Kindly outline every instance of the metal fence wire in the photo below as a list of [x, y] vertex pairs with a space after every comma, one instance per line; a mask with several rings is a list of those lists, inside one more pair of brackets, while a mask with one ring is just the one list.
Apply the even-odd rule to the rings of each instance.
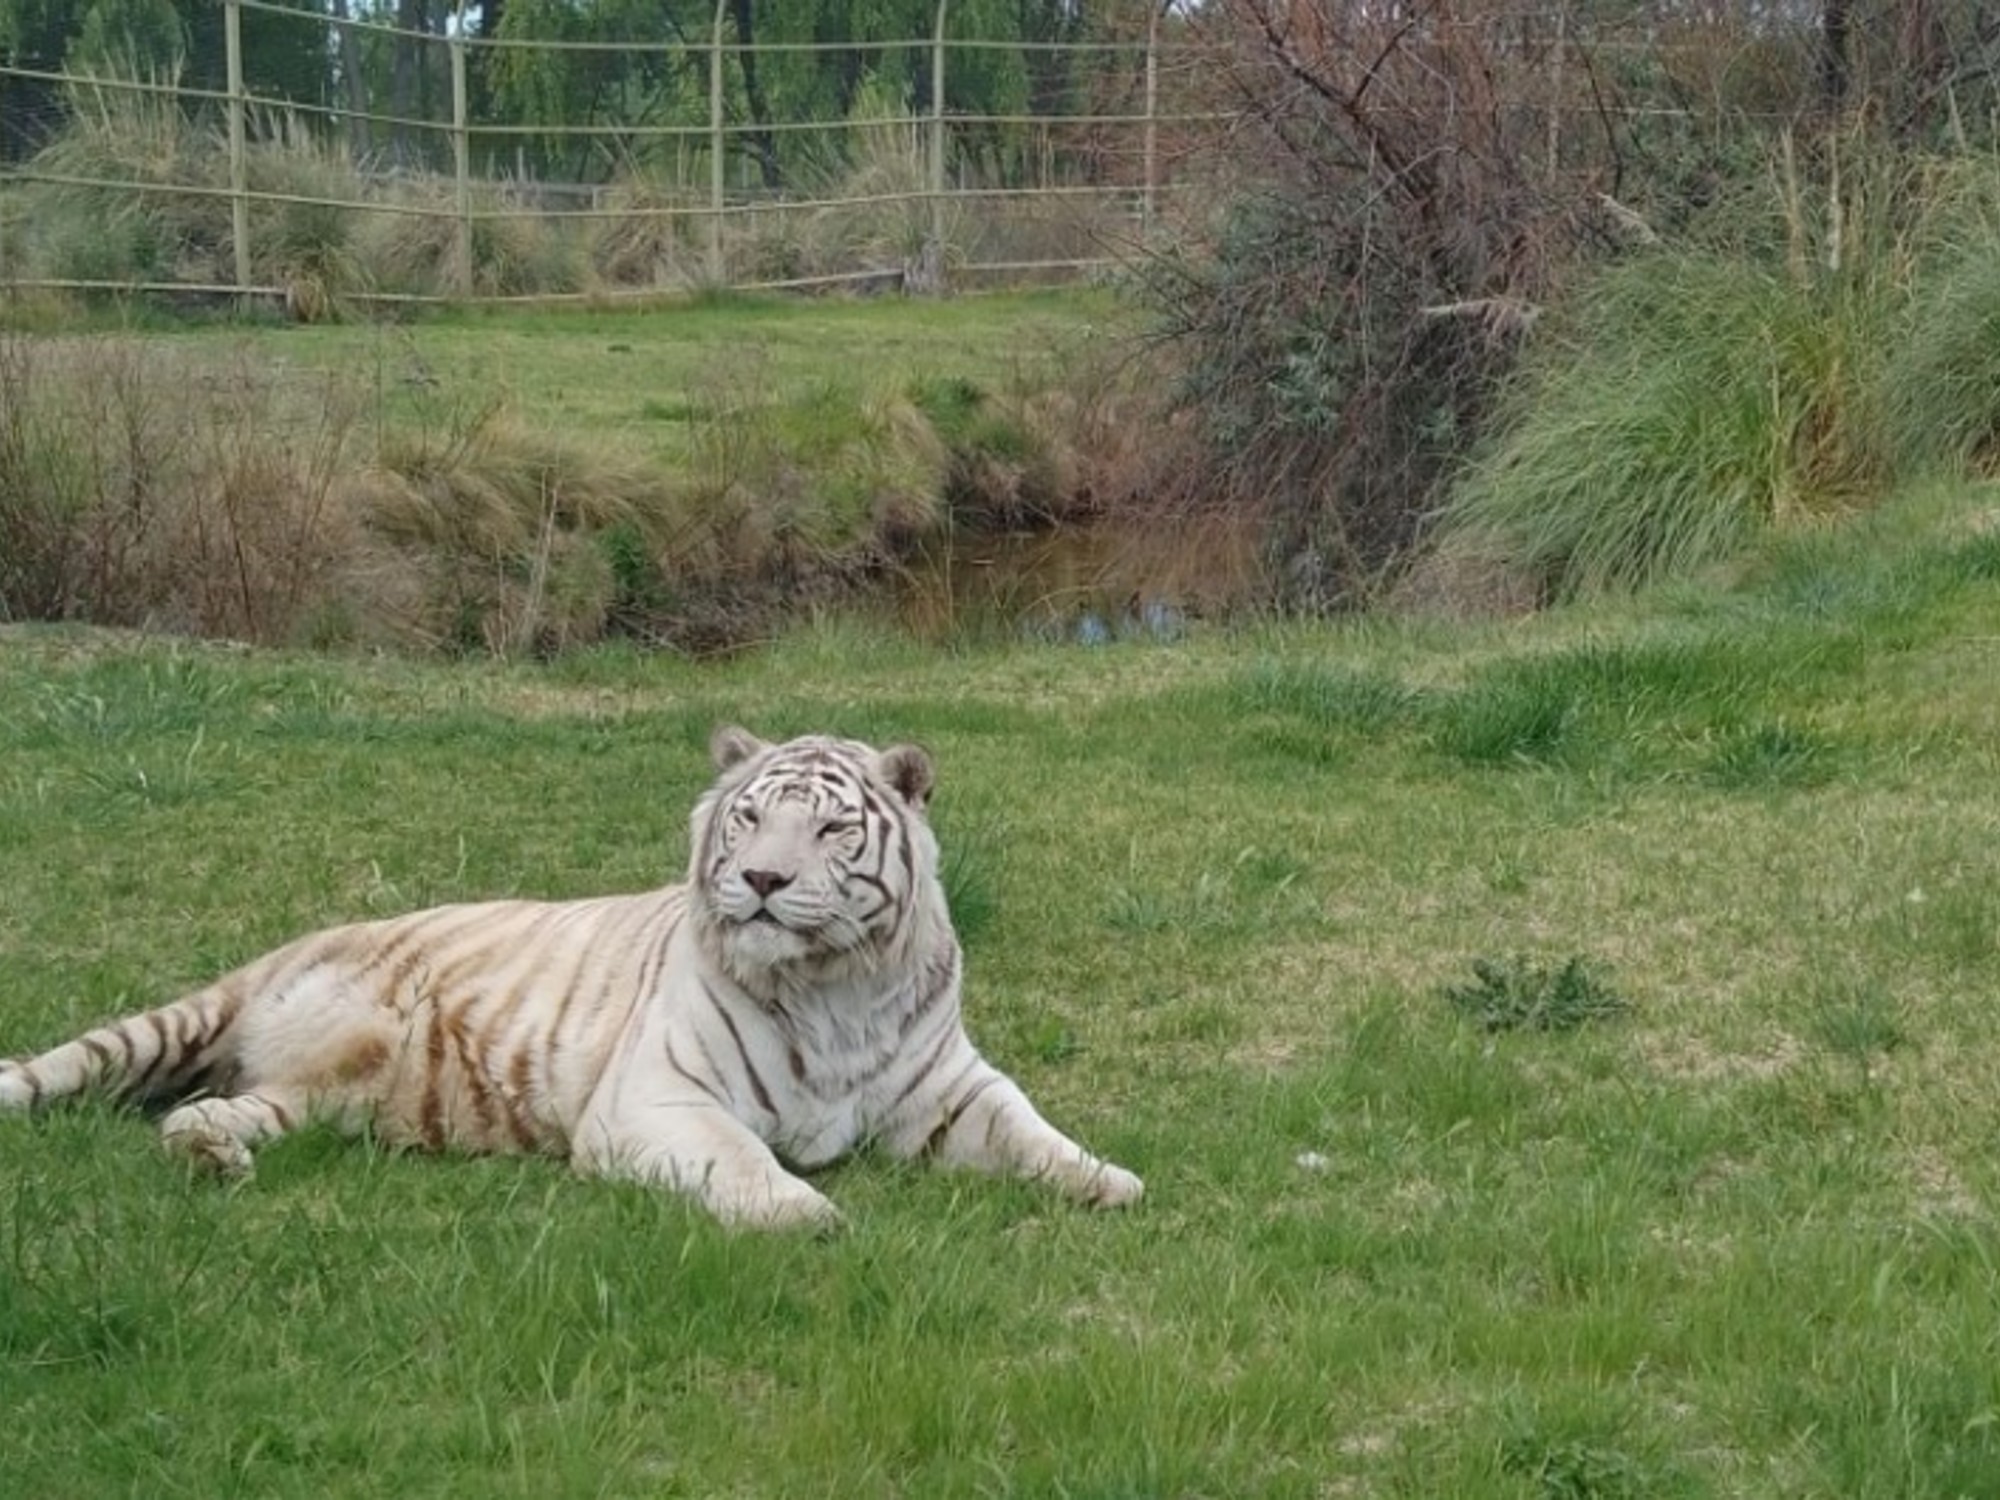
[[[1109, 264], [1156, 229], [1181, 183], [1176, 168], [1188, 142], [1222, 118], [1190, 104], [1194, 48], [1161, 35], [1162, 7], [1134, 5], [1128, 24], [1087, 42], [998, 41], [954, 32], [950, 0], [939, 0], [930, 36], [862, 42], [744, 41], [735, 33], [731, 0], [717, 0], [707, 33], [618, 41], [477, 36], [460, 5], [438, 33], [271, 0], [222, 0], [220, 35], [150, 67], [134, 52], [92, 60], [0, 57], [0, 285], [41, 289], [184, 292], [392, 302], [612, 299], [680, 290], [837, 286], [933, 291], [948, 283], [1068, 279]], [[847, 109], [783, 112], [757, 86], [786, 69], [847, 79]], [[985, 79], [1057, 69], [1067, 85], [1031, 110], [996, 108]]]
[[[735, 0], [632, 6], [508, 0], [500, 24], [472, 0], [267, 0], [177, 0], [163, 7], [179, 28], [171, 37], [90, 39], [95, 7], [42, 7], [83, 18], [63, 36], [0, 35], [0, 287], [282, 297], [302, 317], [339, 302], [613, 300], [695, 289], [842, 287], [930, 292], [952, 285], [1071, 280], [1208, 225], [1201, 211], [1266, 156], [1327, 147], [1288, 135], [1287, 92], [1323, 88], [1333, 123], [1368, 112], [1449, 155], [1471, 111], [1521, 170], [1565, 191], [1687, 193], [1738, 144], [1828, 107], [1830, 92], [1914, 138], [1939, 117], [1961, 135], [1990, 109], [1991, 45], [1979, 11], [1941, 10], [1929, 30], [1854, 11], [1832, 55], [1825, 9], [1801, 0], [1623, 0], [1609, 7], [1556, 0], [1429, 5], [1309, 0], [1102, 0], [1068, 9], [1070, 41], [976, 35], [974, 26], [1011, 8], [965, 0], [908, 0], [931, 20], [926, 33], [822, 41], [771, 26], [739, 34], [739, 17], [804, 14]], [[1352, 155], [1366, 136], [1333, 130]]]

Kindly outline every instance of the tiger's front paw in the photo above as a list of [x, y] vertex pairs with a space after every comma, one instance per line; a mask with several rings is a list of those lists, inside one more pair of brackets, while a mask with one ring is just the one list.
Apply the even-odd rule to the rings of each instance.
[[728, 1228], [764, 1231], [834, 1231], [845, 1222], [838, 1208], [827, 1198], [803, 1182], [793, 1180], [785, 1183], [752, 1187], [714, 1198], [710, 1205], [717, 1218]]
[[171, 1115], [162, 1135], [162, 1143], [168, 1152], [198, 1169], [228, 1179], [246, 1179], [254, 1173], [253, 1153], [242, 1141], [216, 1125], [199, 1121], [176, 1122]]
[[1143, 1196], [1144, 1184], [1137, 1175], [1110, 1163], [1098, 1163], [1082, 1175], [1072, 1190], [1077, 1200], [1094, 1208], [1121, 1208], [1135, 1203]]

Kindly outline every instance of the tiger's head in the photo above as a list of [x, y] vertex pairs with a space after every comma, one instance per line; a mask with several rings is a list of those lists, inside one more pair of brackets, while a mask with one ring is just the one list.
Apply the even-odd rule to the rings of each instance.
[[772, 745], [740, 728], [723, 726], [710, 741], [718, 778], [694, 809], [690, 880], [705, 933], [733, 978], [751, 983], [776, 971], [873, 971], [908, 959], [911, 947], [940, 922], [948, 923], [937, 875], [937, 844], [923, 812], [933, 783], [933, 765], [924, 750], [908, 744], [877, 750], [860, 742], [812, 736]]

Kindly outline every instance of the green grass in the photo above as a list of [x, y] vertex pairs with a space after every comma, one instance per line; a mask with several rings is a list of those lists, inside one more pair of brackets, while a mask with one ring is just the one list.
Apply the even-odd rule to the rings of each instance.
[[[1130, 316], [1109, 293], [1071, 289], [951, 298], [866, 300], [705, 296], [641, 311], [466, 311], [433, 315], [407, 325], [359, 324], [239, 329], [233, 336], [249, 352], [295, 370], [360, 376], [379, 394], [389, 421], [441, 425], [500, 403], [526, 426], [581, 441], [611, 441], [679, 467], [690, 458], [691, 429], [718, 403], [776, 416], [779, 442], [794, 428], [813, 436], [829, 399], [888, 393], [917, 395], [939, 382], [990, 393], [1021, 377], [1057, 371], [1063, 359]], [[211, 329], [181, 334], [180, 341], [199, 353], [229, 336]]]
[[[923, 740], [939, 760], [937, 815], [968, 937], [970, 1027], [1059, 1124], [1147, 1177], [1148, 1199], [1128, 1216], [1072, 1211], [1032, 1189], [859, 1159], [826, 1175], [852, 1226], [832, 1241], [730, 1237], [673, 1200], [521, 1161], [411, 1158], [310, 1133], [268, 1148], [255, 1181], [231, 1191], [169, 1169], [141, 1118], [94, 1103], [0, 1126], [0, 1493], [75, 1495], [1915, 1496], [2000, 1490], [1995, 991], [2000, 985], [2000, 698], [1991, 691], [2000, 602], [1989, 498], [1931, 494], [1854, 529], [1767, 547], [1734, 577], [1503, 626], [1281, 625], [1160, 644], [971, 646], [948, 655], [835, 622], [717, 665], [598, 650], [539, 667], [316, 659], [48, 629], [0, 633], [0, 1045], [17, 1052], [168, 994], [309, 926], [452, 899], [631, 889], [678, 869], [712, 722]], [[1625, 1004], [1575, 1030], [1488, 1029], [1442, 997], [1497, 954], [1520, 975], [1581, 963]]]
[[1566, 324], [1532, 346], [1496, 436], [1455, 486], [1447, 511], [1452, 546], [1497, 548], [1500, 555], [1569, 596], [1657, 581], [1726, 558], [1774, 522], [1829, 512], [1878, 493], [1885, 460], [1874, 442], [1869, 378], [1892, 338], [1890, 295], [1797, 278], [1736, 254], [1670, 253], [1647, 255], [1599, 274], [1566, 310]]

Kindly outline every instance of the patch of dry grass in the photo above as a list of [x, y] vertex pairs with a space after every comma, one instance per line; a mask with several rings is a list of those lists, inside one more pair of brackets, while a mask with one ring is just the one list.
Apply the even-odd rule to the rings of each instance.
[[[483, 320], [460, 328], [298, 330], [277, 338], [1, 336], [10, 386], [10, 577], [0, 591], [0, 616], [156, 625], [256, 639], [546, 655], [618, 634], [694, 652], [743, 645], [808, 610], [896, 592], [944, 539], [1030, 511], [1040, 523], [1100, 513], [1129, 440], [1093, 455], [1086, 444], [1114, 431], [1119, 389], [1096, 376], [1058, 394], [1065, 372], [1035, 298], [981, 311], [899, 304], [832, 312], [808, 306], [692, 308], [648, 318]], [[982, 372], [1002, 365], [1001, 336], [1034, 353], [1005, 379], [1001, 442], [946, 427], [921, 397], [930, 362]], [[1166, 580], [1172, 548], [1125, 548], [1119, 587], [1152, 572]]]

